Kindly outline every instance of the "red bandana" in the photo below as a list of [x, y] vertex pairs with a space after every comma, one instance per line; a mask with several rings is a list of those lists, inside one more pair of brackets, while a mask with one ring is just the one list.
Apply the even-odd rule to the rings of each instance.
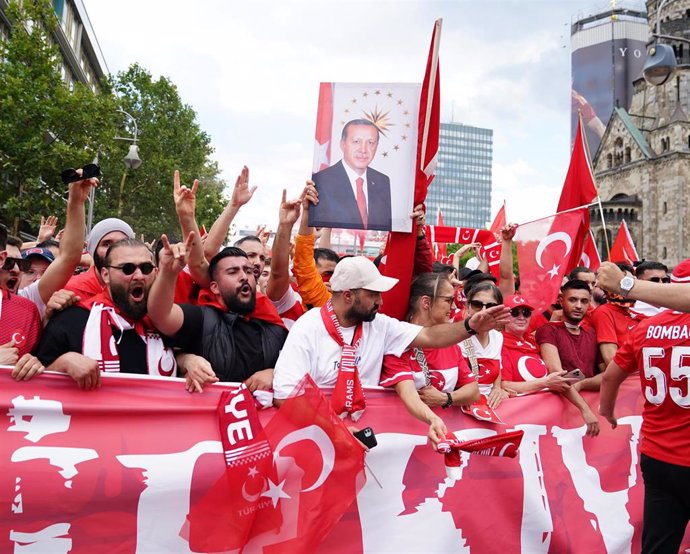
[[[285, 325], [272, 302], [268, 297], [257, 291], [256, 294], [256, 304], [254, 310], [246, 316], [242, 316], [246, 319], [258, 319], [273, 324], [285, 327]], [[203, 306], [210, 306], [218, 309], [223, 312], [228, 312], [228, 309], [219, 302], [215, 295], [206, 289], [202, 289], [199, 294], [198, 301], [198, 305]]]
[[354, 422], [362, 415], [366, 403], [359, 377], [356, 361], [357, 353], [362, 337], [362, 322], [358, 323], [355, 329], [352, 344], [346, 344], [342, 336], [341, 327], [333, 308], [331, 299], [320, 310], [321, 316], [329, 336], [341, 347], [341, 355], [337, 379], [331, 400], [334, 410], [342, 418], [346, 418], [349, 414]]

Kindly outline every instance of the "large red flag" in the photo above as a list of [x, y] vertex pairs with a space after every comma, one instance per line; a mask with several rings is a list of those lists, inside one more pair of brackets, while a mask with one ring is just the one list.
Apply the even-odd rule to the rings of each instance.
[[[414, 206], [423, 203], [426, 198], [428, 187], [433, 179], [435, 173], [439, 141], [440, 119], [440, 76], [438, 55], [440, 40], [442, 20], [438, 19], [435, 23], [420, 100], [417, 158], [414, 199]], [[409, 289], [412, 277], [416, 239], [415, 233], [390, 232], [380, 267], [381, 273], [399, 279], [399, 283], [390, 291], [383, 294], [384, 301], [381, 312], [402, 320], [407, 309]]]
[[521, 292], [537, 310], [543, 310], [556, 300], [563, 276], [568, 272], [568, 262], [571, 258], [583, 220], [587, 213], [587, 208], [583, 207], [524, 224], [519, 226], [514, 239], [516, 244], [520, 272]]
[[612, 262], [624, 262], [630, 265], [639, 260], [639, 257], [625, 220], [622, 220], [616, 237], [611, 247], [608, 260]]

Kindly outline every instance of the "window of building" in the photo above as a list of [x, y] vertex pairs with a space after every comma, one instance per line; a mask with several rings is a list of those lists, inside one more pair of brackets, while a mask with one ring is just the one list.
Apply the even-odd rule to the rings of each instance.
[[668, 210], [667, 202], [665, 200], [663, 203], [663, 215], [666, 215]]
[[665, 259], [667, 258], [667, 248], [664, 246], [662, 250], [662, 258]]
[[631, 149], [629, 146], [625, 148], [625, 163], [630, 163], [631, 161]]
[[610, 169], [612, 168], [613, 164], [613, 156], [610, 152], [608, 155], [607, 153], [607, 168]]

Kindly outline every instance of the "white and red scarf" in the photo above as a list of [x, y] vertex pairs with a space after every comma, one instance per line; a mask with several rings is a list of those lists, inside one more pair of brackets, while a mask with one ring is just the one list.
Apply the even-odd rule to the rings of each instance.
[[[161, 336], [146, 317], [133, 323], [122, 315], [114, 305], [108, 291], [104, 292], [79, 304], [90, 310], [83, 337], [82, 354], [97, 361], [99, 369], [106, 372], [120, 372], [120, 359], [117, 346], [124, 332], [133, 329], [146, 345], [147, 369], [149, 375], [168, 377], [176, 375], [177, 364], [171, 349], [166, 347]], [[120, 336], [117, 341], [113, 335], [113, 327], [120, 329]]]
[[359, 376], [357, 365], [357, 352], [362, 339], [363, 325], [360, 321], [355, 328], [352, 344], [346, 344], [343, 338], [340, 324], [334, 310], [330, 299], [321, 309], [320, 313], [328, 334], [341, 348], [341, 355], [336, 383], [331, 400], [335, 412], [343, 419], [349, 415], [353, 421], [357, 421], [364, 411], [366, 403]]

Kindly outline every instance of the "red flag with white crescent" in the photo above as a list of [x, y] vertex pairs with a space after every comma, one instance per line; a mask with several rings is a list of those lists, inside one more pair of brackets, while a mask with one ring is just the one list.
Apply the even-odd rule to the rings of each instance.
[[585, 239], [585, 243], [583, 248], [583, 252], [578, 265], [588, 268], [596, 272], [601, 264], [601, 259], [599, 255], [593, 235], [590, 229]]
[[329, 167], [330, 163], [332, 140], [333, 96], [333, 91], [334, 83], [320, 83], [319, 98], [319, 104], [320, 108], [318, 112], [315, 136], [315, 155], [313, 163], [312, 173], [316, 173], [321, 170]]
[[537, 310], [542, 311], [556, 300], [563, 278], [569, 270], [568, 262], [572, 257], [584, 219], [587, 214], [587, 207], [562, 213], [521, 225], [517, 229], [514, 239], [517, 249], [518, 262], [520, 271], [521, 293]]
[[616, 237], [611, 247], [609, 255], [609, 261], [614, 262], [624, 262], [631, 265], [640, 259], [636, 250], [634, 242], [628, 228], [625, 220], [622, 220]]

